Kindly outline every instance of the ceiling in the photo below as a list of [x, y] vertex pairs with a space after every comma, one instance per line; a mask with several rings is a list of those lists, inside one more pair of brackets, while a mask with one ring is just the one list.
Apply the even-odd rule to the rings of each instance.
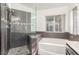
[[21, 3], [24, 5], [30, 8], [37, 8], [38, 10], [47, 9], [60, 7], [66, 6], [70, 6], [74, 4], [72, 3]]

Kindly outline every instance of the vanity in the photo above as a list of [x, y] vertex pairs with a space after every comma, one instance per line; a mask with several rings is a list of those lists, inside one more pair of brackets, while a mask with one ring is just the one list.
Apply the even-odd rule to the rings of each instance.
[[28, 43], [29, 41], [28, 46], [30, 52], [30, 55], [38, 55], [38, 50], [39, 48], [38, 43], [41, 39], [41, 34], [31, 33], [29, 34], [30, 38], [29, 36], [30, 41], [29, 39]]

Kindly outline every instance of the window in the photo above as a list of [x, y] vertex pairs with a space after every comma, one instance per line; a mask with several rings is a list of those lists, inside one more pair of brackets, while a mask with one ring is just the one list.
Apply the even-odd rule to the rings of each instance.
[[47, 28], [46, 26], [47, 31], [58, 32], [63, 32], [65, 28], [65, 23], [64, 25], [65, 21], [65, 15], [55, 15], [53, 16], [46, 16], [46, 21], [47, 23], [46, 24]]
[[47, 31], [54, 31], [54, 28], [53, 30], [54, 26], [54, 17], [50, 16], [48, 17], [47, 18]]

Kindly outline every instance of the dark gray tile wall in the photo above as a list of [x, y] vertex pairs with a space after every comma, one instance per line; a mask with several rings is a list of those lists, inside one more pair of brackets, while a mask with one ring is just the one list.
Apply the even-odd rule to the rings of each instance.
[[13, 48], [21, 46], [27, 45], [27, 38], [25, 37], [27, 37], [25, 33], [14, 33], [14, 32], [10, 34], [10, 48]]
[[[31, 25], [28, 25], [28, 23], [31, 23], [31, 14], [32, 13], [23, 11], [12, 9], [13, 14], [11, 15], [12, 17], [11, 16], [12, 19], [10, 20], [17, 18], [21, 19], [19, 20], [14, 22], [14, 23], [18, 22], [19, 24], [20, 25], [16, 24], [12, 24], [11, 27], [11, 32], [21, 32], [19, 33], [31, 32]], [[11, 22], [12, 22], [12, 21], [11, 20]], [[25, 24], [25, 25], [24, 26], [24, 24]]]

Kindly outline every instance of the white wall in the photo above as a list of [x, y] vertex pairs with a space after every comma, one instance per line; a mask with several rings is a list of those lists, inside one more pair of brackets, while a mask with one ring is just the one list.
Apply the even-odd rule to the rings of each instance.
[[77, 26], [77, 34], [79, 34], [79, 5], [77, 5], [78, 7], [78, 15]]
[[9, 5], [8, 3], [9, 7], [15, 9], [24, 11], [28, 12], [32, 12], [32, 9], [27, 7], [28, 6], [25, 6], [19, 3], [9, 3]]
[[[65, 14], [66, 16], [65, 22], [66, 24], [65, 24], [65, 32], [70, 32], [70, 33], [73, 33], [73, 20], [72, 20], [73, 17], [72, 17], [72, 9], [73, 9], [74, 5], [70, 6], [67, 7], [67, 6], [66, 7], [59, 7], [59, 8], [45, 9], [45, 10], [35, 10], [35, 9], [28, 8], [27, 6], [25, 6], [19, 3], [9, 3], [8, 5], [9, 5], [10, 8], [17, 9], [17, 10], [22, 10], [22, 11], [31, 12], [31, 31], [34, 32], [37, 30], [37, 31], [46, 31], [46, 19], [45, 19], [45, 16], [49, 16], [49, 15], [59, 15], [59, 14]], [[79, 4], [76, 5], [78, 6], [78, 10], [79, 10]], [[77, 30], [79, 30], [79, 26], [78, 26], [78, 29]], [[79, 11], [78, 11], [78, 14], [79, 14]], [[79, 19], [79, 17], [78, 18]], [[79, 33], [79, 31], [78, 32]], [[36, 15], [37, 14], [37, 15]], [[78, 22], [79, 22], [79, 21]], [[79, 25], [79, 24], [78, 24]]]
[[41, 10], [37, 11], [37, 31], [46, 31], [46, 21], [45, 16], [56, 15], [65, 14], [66, 15], [65, 20], [65, 32], [69, 32], [69, 9], [66, 5], [66, 7], [52, 8], [53, 9]]
[[78, 14], [77, 17], [77, 33], [79, 36], [79, 4], [74, 4], [76, 5], [78, 9], [77, 14]]
[[72, 35], [73, 33], [73, 14], [72, 10], [75, 6], [75, 4], [69, 7], [69, 21], [70, 19], [69, 26], [69, 31]]
[[[79, 4], [73, 4], [73, 5], [69, 7], [69, 13], [70, 19], [69, 17], [70, 21], [69, 23], [70, 23], [69, 27], [70, 31], [68, 31], [72, 34], [79, 34]], [[72, 11], [74, 7], [77, 7], [77, 33], [74, 33], [73, 30], [73, 11]]]

